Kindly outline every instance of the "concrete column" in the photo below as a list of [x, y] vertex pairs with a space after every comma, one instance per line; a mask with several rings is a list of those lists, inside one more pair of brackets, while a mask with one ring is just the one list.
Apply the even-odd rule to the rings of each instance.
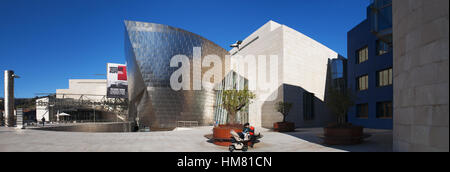
[[393, 147], [394, 151], [449, 151], [449, 0], [393, 0], [393, 34], [394, 56], [393, 60], [394, 78], [394, 112]]
[[5, 116], [4, 114], [5, 120], [5, 125], [8, 127], [13, 127], [15, 126], [14, 113], [14, 72], [10, 70], [5, 70], [4, 75], [4, 100]]

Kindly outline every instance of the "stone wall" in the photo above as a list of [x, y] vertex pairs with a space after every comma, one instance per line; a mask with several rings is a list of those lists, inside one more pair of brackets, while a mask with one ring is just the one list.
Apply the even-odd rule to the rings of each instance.
[[[231, 62], [231, 69], [235, 70], [240, 75], [246, 78], [251, 82], [254, 81], [258, 84], [259, 80], [256, 74], [259, 74], [260, 68], [256, 65], [243, 64], [247, 67], [249, 72], [237, 70], [239, 68], [233, 64], [238, 64], [242, 65], [239, 60], [236, 60], [236, 56], [240, 56], [244, 57], [248, 55], [265, 55], [267, 56], [274, 55], [278, 56], [278, 68], [266, 68], [266, 70], [262, 69], [262, 72], [266, 72], [266, 75], [273, 73], [277, 74], [277, 81], [275, 84], [279, 87], [266, 90], [253, 90], [257, 97], [249, 106], [249, 122], [252, 126], [261, 127], [272, 128], [274, 122], [278, 122], [282, 120], [282, 115], [275, 111], [274, 104], [277, 102], [282, 100], [282, 95], [283, 89], [281, 88], [282, 80], [282, 74], [283, 42], [283, 34], [282, 25], [273, 21], [269, 21], [245, 39], [244, 38], [242, 45], [249, 45], [244, 48], [241, 48], [240, 51], [233, 56]], [[230, 50], [230, 54], [234, 54], [237, 50], [235, 49]], [[269, 67], [270, 63], [265, 62]], [[259, 64], [257, 59], [255, 64]], [[255, 75], [251, 75], [253, 72]], [[273, 102], [273, 98], [276, 97]], [[256, 40], [252, 42], [255, 38]]]
[[[328, 60], [338, 58], [338, 54], [324, 45], [301, 33], [287, 26], [272, 21], [270, 21], [244, 39], [242, 45], [246, 47], [241, 49], [236, 53], [236, 48], [231, 50], [230, 54], [236, 54], [232, 57], [232, 61], [240, 55], [244, 57], [248, 55], [266, 55], [266, 57], [273, 55], [278, 56], [278, 61], [277, 68], [273, 67], [267, 67], [266, 69], [259, 67], [260, 59], [257, 59], [255, 65], [248, 65], [248, 71], [256, 71], [256, 76], [247, 76], [243, 71], [236, 71], [241, 75], [247, 78], [250, 82], [253, 81], [259, 82], [260, 78], [256, 77], [261, 73], [258, 72], [264, 72], [268, 75], [273, 74], [277, 76], [276, 80], [271, 81], [277, 84], [273, 88], [267, 89], [259, 89], [255, 91], [257, 98], [250, 106], [249, 111], [249, 121], [251, 125], [258, 127], [273, 128], [273, 123], [277, 122], [281, 122], [283, 118], [282, 114], [276, 111], [275, 106], [276, 102], [283, 101], [293, 103], [293, 106], [287, 118], [288, 122], [295, 122], [296, 127], [313, 127], [324, 126], [334, 120], [333, 116], [327, 109], [324, 102], [327, 82], [327, 74]], [[314, 120], [305, 121], [303, 118], [303, 91], [314, 93], [314, 100], [315, 116]], [[231, 69], [237, 69], [232, 64]], [[267, 66], [269, 63], [266, 59]]]
[[57, 96], [57, 98], [65, 98], [80, 99], [83, 94], [83, 98], [91, 100], [98, 101], [102, 100], [103, 96], [105, 96], [107, 92], [107, 80], [103, 79], [70, 79], [69, 82], [69, 88], [67, 89], [58, 89], [56, 90]]
[[449, 41], [449, 0], [394, 0], [393, 5], [394, 68], [394, 147], [394, 151], [449, 151]]
[[[287, 26], [283, 25], [283, 84], [283, 101], [294, 103], [287, 117], [287, 121], [294, 122], [296, 127], [321, 127], [326, 126], [331, 123], [335, 122], [335, 116], [328, 110], [325, 101], [326, 88], [329, 86], [327, 80], [331, 76], [328, 76], [328, 60], [339, 58], [339, 54], [319, 42]], [[304, 120], [303, 103], [303, 96], [304, 92], [314, 93], [313, 119], [309, 120]]]

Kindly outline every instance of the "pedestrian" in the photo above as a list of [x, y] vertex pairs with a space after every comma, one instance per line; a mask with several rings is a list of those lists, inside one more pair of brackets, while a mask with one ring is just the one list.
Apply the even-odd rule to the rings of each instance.
[[45, 126], [45, 122], [46, 120], [44, 116], [41, 120], [43, 125], [44, 126]]

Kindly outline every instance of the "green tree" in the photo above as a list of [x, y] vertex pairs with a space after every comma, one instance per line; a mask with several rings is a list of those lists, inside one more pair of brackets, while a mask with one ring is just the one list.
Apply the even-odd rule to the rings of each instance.
[[331, 88], [328, 92], [327, 99], [326, 103], [329, 108], [337, 117], [337, 123], [340, 127], [346, 124], [346, 116], [349, 108], [353, 106], [354, 106], [356, 97], [350, 89], [338, 90], [340, 89]]
[[227, 119], [229, 124], [236, 124], [236, 114], [240, 111], [245, 107], [251, 103], [251, 100], [255, 98], [255, 94], [254, 94], [245, 87], [245, 89], [241, 90], [231, 89], [233, 90], [223, 90], [222, 95], [223, 93], [222, 100], [222, 104], [223, 108], [227, 111]]
[[276, 110], [281, 113], [283, 114], [283, 122], [286, 122], [286, 119], [293, 105], [292, 103], [280, 101], [276, 105]]
[[0, 100], [0, 111], [4, 110], [4, 102], [2, 97]]

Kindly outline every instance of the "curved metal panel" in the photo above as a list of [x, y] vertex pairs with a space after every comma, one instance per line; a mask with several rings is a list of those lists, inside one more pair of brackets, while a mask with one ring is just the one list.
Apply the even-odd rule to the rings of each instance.
[[[175, 91], [170, 88], [170, 75], [179, 68], [174, 68], [170, 67], [170, 61], [173, 56], [182, 54], [187, 56], [190, 60], [191, 72], [190, 84], [196, 82], [192, 76], [193, 51], [194, 47], [201, 47], [201, 58], [211, 54], [217, 55], [222, 58], [222, 63], [228, 53], [225, 49], [200, 36], [184, 30], [159, 24], [131, 21], [125, 21], [126, 30], [125, 39], [125, 51], [128, 71], [129, 93], [129, 98], [130, 102], [129, 113], [131, 120], [138, 116], [140, 125], [148, 126], [153, 129], [170, 128], [176, 127], [177, 121], [198, 121], [200, 125], [214, 124], [214, 112], [215, 94], [213, 90], [209, 91], [203, 89], [198, 91], [190, 90]], [[225, 73], [225, 63], [222, 64], [223, 73]], [[202, 74], [209, 69], [207, 68], [202, 68]], [[213, 82], [218, 84], [221, 80]]]

